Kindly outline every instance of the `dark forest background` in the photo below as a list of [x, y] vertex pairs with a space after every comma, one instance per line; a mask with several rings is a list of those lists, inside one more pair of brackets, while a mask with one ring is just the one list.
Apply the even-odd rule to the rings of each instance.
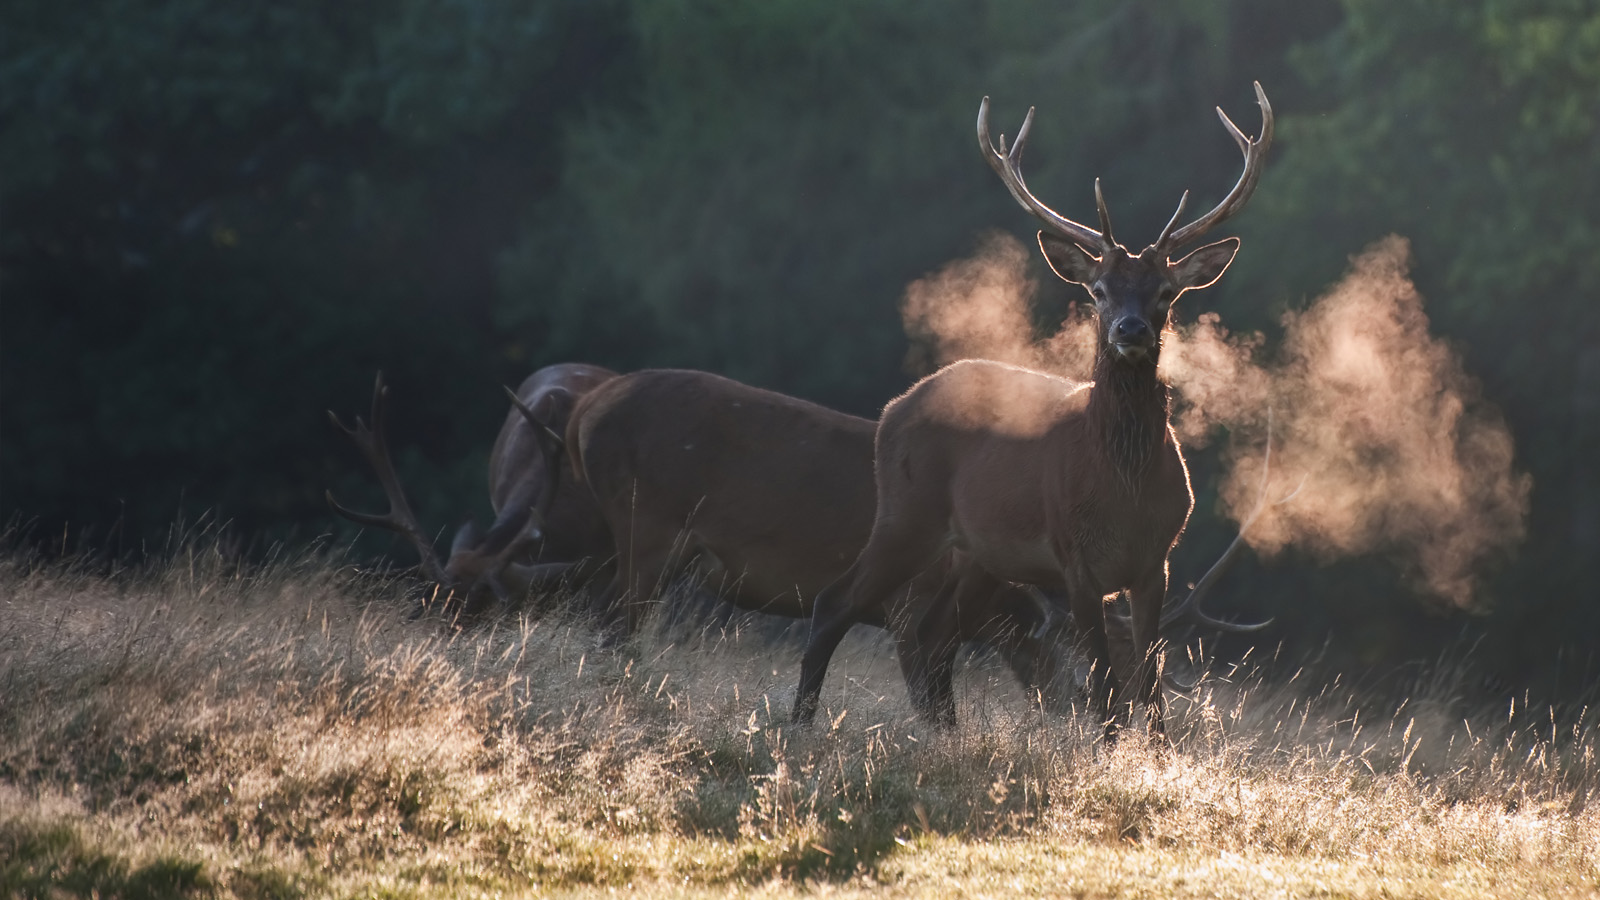
[[[1027, 170], [1035, 192], [1083, 218], [1096, 175], [1114, 200], [1119, 235], [1154, 235], [1185, 187], [1208, 209], [1237, 177], [1239, 154], [1211, 112], [1220, 103], [1248, 133], [1259, 128], [1250, 82], [1261, 80], [1278, 111], [1279, 139], [1252, 207], [1228, 227], [1245, 245], [1229, 276], [1202, 298], [1233, 330], [1265, 329], [1332, 283], [1359, 249], [1390, 232], [1409, 237], [1429, 315], [1510, 422], [1534, 491], [1528, 540], [1491, 567], [1488, 612], [1473, 616], [1432, 606], [1381, 556], [1329, 565], [1293, 552], [1239, 567], [1214, 605], [1233, 614], [1279, 617], [1260, 641], [1380, 673], [1450, 647], [1475, 646], [1491, 690], [1565, 692], [1598, 672], [1600, 544], [1600, 12], [1590, 0], [1230, 0], [1028, 3], [925, 0], [710, 2], [703, 0], [283, 0], [265, 5], [186, 0], [12, 0], [0, 21], [0, 517], [34, 541], [119, 555], [159, 548], [175, 521], [229, 520], [246, 553], [354, 534], [325, 510], [323, 488], [375, 503], [369, 472], [322, 412], [364, 410], [377, 368], [393, 383], [392, 439], [415, 506], [435, 528], [488, 512], [483, 465], [506, 407], [499, 388], [552, 361], [703, 368], [870, 416], [913, 379], [897, 307], [906, 283], [974, 250], [987, 230], [1034, 231], [978, 156], [972, 129], [979, 98], [993, 95], [997, 128], [1012, 131], [1030, 103], [1040, 107]], [[1173, 568], [1191, 580], [1233, 535], [1216, 510], [1217, 443], [1191, 455], [1200, 502]], [[1044, 278], [1041, 321], [1069, 300], [1068, 287]], [[359, 553], [406, 551], [370, 536]]]

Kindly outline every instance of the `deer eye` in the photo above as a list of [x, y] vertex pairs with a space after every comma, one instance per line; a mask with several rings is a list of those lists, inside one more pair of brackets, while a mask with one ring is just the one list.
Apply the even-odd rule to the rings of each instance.
[[1097, 302], [1104, 302], [1106, 299], [1106, 292], [1101, 284], [1097, 283], [1090, 286], [1090, 292], [1093, 298]]

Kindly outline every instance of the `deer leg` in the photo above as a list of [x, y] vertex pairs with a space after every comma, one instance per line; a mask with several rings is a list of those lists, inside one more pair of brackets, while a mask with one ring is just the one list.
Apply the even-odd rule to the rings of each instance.
[[[946, 578], [933, 598], [927, 603], [920, 603], [911, 595], [901, 615], [896, 616], [893, 625], [901, 667], [912, 703], [922, 718], [939, 728], [953, 729], [957, 723], [953, 684], [954, 661], [959, 642], [959, 599], [962, 595], [962, 578], [952, 576]], [[915, 595], [919, 578], [906, 589]]]
[[1111, 651], [1106, 629], [1104, 599], [1097, 591], [1068, 577], [1069, 606], [1078, 625], [1090, 662], [1088, 695], [1091, 710], [1102, 719], [1104, 737], [1108, 743], [1116, 741], [1124, 717], [1117, 708], [1117, 699], [1120, 694], [1117, 673], [1113, 670]]
[[811, 630], [802, 662], [792, 721], [800, 725], [809, 725], [815, 716], [827, 667], [836, 648], [856, 620], [851, 611], [860, 592], [854, 585], [859, 579], [853, 565], [841, 578], [819, 593], [814, 605]]
[[496, 576], [491, 572], [482, 577], [477, 584], [466, 587], [461, 598], [460, 608], [453, 620], [461, 626], [470, 626], [485, 618], [489, 612], [497, 607], [503, 610], [505, 606], [501, 594], [504, 590], [504, 585], [495, 585]]
[[1162, 609], [1167, 587], [1167, 572], [1164, 560], [1161, 569], [1130, 590], [1132, 620], [1131, 624], [1133, 659], [1135, 667], [1131, 680], [1137, 699], [1145, 705], [1151, 738], [1165, 738], [1164, 717], [1164, 699], [1160, 686], [1159, 669], [1162, 650], [1159, 633]]
[[672, 540], [660, 543], [637, 542], [630, 552], [619, 557], [616, 576], [610, 588], [597, 600], [596, 607], [600, 612], [603, 642], [609, 645], [620, 643], [638, 632], [653, 604], [679, 566], [680, 548]]
[[1058, 714], [1067, 714], [1071, 709], [1071, 702], [1063, 700], [1060, 684], [1063, 673], [1063, 648], [1060, 641], [1065, 616], [1054, 612], [1043, 595], [1033, 596], [1026, 588], [996, 583], [993, 593], [979, 606], [963, 604], [962, 634], [971, 636], [975, 635], [995, 648], [1022, 685], [1036, 698], [1043, 708]]
[[613, 645], [626, 635], [626, 604], [629, 598], [634, 569], [627, 561], [619, 557], [615, 562], [611, 577], [603, 589], [593, 595], [590, 600], [589, 613], [595, 624], [603, 645]]
[[558, 581], [546, 590], [556, 592], [558, 598], [564, 598], [567, 604], [574, 612], [592, 607], [595, 602], [611, 584], [618, 568], [616, 558], [612, 556], [605, 558], [593, 558], [582, 561], [577, 568], [570, 570]]
[[[924, 706], [919, 708], [926, 718], [938, 725], [953, 728], [955, 724], [954, 665], [961, 640], [975, 638], [1001, 644], [1018, 636], [1017, 620], [1030, 615], [1035, 619], [1044, 617], [1038, 607], [1017, 589], [1001, 593], [1002, 583], [977, 565], [956, 566], [918, 619], [914, 642], [902, 649], [901, 655], [909, 686], [921, 684]], [[1020, 599], [1026, 610], [1019, 610], [1012, 602]], [[918, 700], [918, 693], [913, 690], [913, 701]]]
[[937, 548], [923, 549], [916, 541], [875, 528], [866, 546], [848, 571], [819, 594], [813, 608], [811, 631], [803, 658], [792, 720], [798, 724], [809, 724], [815, 716], [828, 665], [836, 648], [854, 624], [864, 619], [869, 611], [880, 608], [893, 590], [909, 582], [908, 574], [918, 572], [937, 556]]
[[633, 634], [643, 615], [642, 607], [649, 599], [641, 589], [648, 583], [653, 589], [655, 582], [645, 582], [641, 576], [648, 573], [658, 579], [672, 548], [672, 541], [655, 537], [662, 532], [653, 523], [636, 517], [630, 505], [619, 510], [609, 510], [606, 517], [614, 534], [618, 535], [614, 573], [606, 587], [591, 598], [590, 615], [595, 621], [603, 646], [614, 646]]
[[619, 601], [624, 593], [625, 575], [620, 564], [605, 587], [591, 598], [589, 613], [603, 639], [621, 627], [621, 607]]
[[[573, 562], [525, 563], [507, 563], [497, 576], [512, 599], [532, 597], [542, 598], [546, 595], [565, 590], [577, 591], [599, 568], [595, 560], [587, 558]], [[542, 612], [550, 605], [541, 599], [534, 607]]]
[[[679, 548], [672, 571], [692, 573], [689, 577], [680, 579], [663, 608], [661, 623], [669, 633], [678, 633], [680, 629], [697, 630], [721, 630], [729, 614], [725, 611], [733, 608], [730, 599], [738, 596], [739, 579], [732, 576], [726, 566], [715, 554], [695, 546], [689, 546], [686, 538], [685, 545]], [[661, 583], [660, 588], [665, 591], [667, 584]]]

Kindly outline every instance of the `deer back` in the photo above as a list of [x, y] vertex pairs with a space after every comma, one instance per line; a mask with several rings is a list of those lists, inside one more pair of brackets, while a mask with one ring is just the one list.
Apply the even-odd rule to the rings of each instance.
[[811, 597], [847, 567], [865, 541], [873, 520], [872, 422], [705, 372], [651, 369], [619, 377], [585, 396], [567, 429], [569, 451], [621, 545], [626, 534], [648, 542], [681, 540], [688, 551], [708, 555], [740, 581], [739, 596], [728, 598], [742, 606], [793, 616], [807, 614]]

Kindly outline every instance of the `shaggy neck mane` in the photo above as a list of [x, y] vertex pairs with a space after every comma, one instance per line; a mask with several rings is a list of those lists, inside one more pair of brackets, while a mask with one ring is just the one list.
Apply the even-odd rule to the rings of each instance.
[[1102, 343], [1097, 353], [1094, 369], [1094, 382], [1088, 401], [1088, 416], [1091, 429], [1121, 477], [1129, 486], [1134, 486], [1166, 440], [1170, 397], [1169, 386], [1157, 375], [1157, 366], [1144, 362], [1130, 364], [1117, 358], [1114, 350]]

